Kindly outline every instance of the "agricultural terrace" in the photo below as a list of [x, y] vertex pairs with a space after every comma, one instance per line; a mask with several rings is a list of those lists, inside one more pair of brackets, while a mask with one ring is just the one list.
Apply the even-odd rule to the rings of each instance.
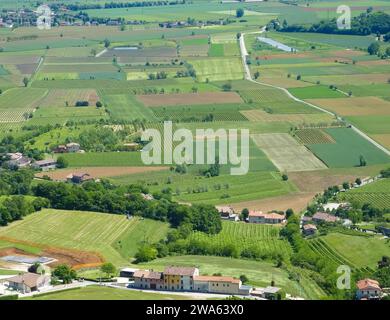
[[130, 257], [137, 249], [138, 245], [144, 241], [156, 242], [166, 235], [164, 234], [168, 229], [168, 225], [154, 221], [142, 220], [135, 218], [128, 220], [122, 215], [105, 214], [101, 213], [68, 211], [47, 209], [27, 216], [23, 220], [15, 222], [6, 227], [0, 228], [0, 239], [4, 239], [17, 243], [40, 247], [44, 247], [48, 246], [52, 249], [73, 250], [80, 250], [87, 253], [89, 252], [101, 255], [105, 260], [113, 263], [118, 266], [125, 265]]
[[346, 201], [356, 203], [360, 206], [368, 204], [379, 209], [386, 209], [390, 211], [390, 179], [382, 179], [380, 180], [369, 184], [356, 189], [349, 190], [339, 195], [338, 198], [341, 201]]

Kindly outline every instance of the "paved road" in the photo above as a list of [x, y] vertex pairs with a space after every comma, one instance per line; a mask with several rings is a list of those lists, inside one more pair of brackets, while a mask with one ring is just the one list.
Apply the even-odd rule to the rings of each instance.
[[[242, 61], [244, 67], [245, 77], [246, 80], [266, 86], [274, 88], [281, 90], [287, 94], [287, 96], [296, 101], [307, 105], [330, 115], [341, 121], [346, 121], [340, 117], [336, 114], [313, 104], [300, 99], [291, 94], [287, 89], [281, 87], [260, 82], [253, 79], [251, 74], [250, 69], [246, 62], [246, 57], [247, 59], [248, 53], [245, 43], [245, 33], [242, 33], [240, 39], [239, 38]], [[382, 145], [378, 143], [356, 127], [348, 123], [351, 128], [362, 137], [374, 145], [385, 153], [390, 156], [390, 151]], [[260, 31], [256, 32], [248, 33], [251, 34], [259, 34], [264, 33], [266, 28], [264, 26]]]

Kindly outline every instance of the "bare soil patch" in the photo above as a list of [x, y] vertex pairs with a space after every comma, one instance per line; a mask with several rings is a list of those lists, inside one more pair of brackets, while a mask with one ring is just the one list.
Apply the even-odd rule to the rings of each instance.
[[154, 167], [146, 166], [144, 167], [90, 167], [70, 168], [62, 170], [58, 170], [49, 172], [41, 172], [37, 174], [36, 173], [36, 177], [41, 178], [48, 175], [51, 179], [60, 181], [65, 180], [70, 174], [81, 173], [87, 173], [93, 178], [101, 178], [118, 176], [157, 171], [168, 170], [168, 167]]
[[17, 255], [22, 256], [33, 257], [44, 256], [52, 258], [57, 260], [47, 265], [53, 267], [62, 264], [67, 264], [71, 266], [75, 269], [90, 267], [95, 267], [101, 265], [105, 260], [99, 253], [77, 250], [53, 247], [44, 246], [31, 243], [23, 241], [16, 241], [13, 239], [3, 238], [9, 242], [25, 244], [38, 248], [42, 248], [42, 252], [38, 255], [29, 253], [23, 250], [11, 247], [0, 249], [0, 257], [11, 255]]
[[137, 99], [146, 106], [150, 107], [165, 106], [190, 105], [212, 104], [235, 103], [243, 103], [242, 99], [237, 93], [233, 92], [207, 92], [205, 93], [191, 93], [175, 94], [171, 94], [143, 95], [138, 95]]
[[247, 208], [250, 210], [259, 210], [265, 212], [269, 212], [273, 210], [284, 211], [290, 208], [294, 210], [294, 212], [299, 212], [306, 208], [307, 205], [316, 194], [312, 192], [306, 192], [304, 193], [300, 193], [281, 196], [266, 199], [249, 201], [237, 203], [231, 205], [236, 211], [240, 212], [242, 209]]
[[390, 115], [390, 102], [384, 100], [377, 97], [354, 97], [350, 98], [324, 99], [308, 99], [309, 102], [322, 107], [326, 109], [334, 112], [340, 115], [358, 116], [369, 115]]
[[39, 64], [17, 64], [16, 66], [18, 70], [19, 70], [21, 74], [25, 75], [32, 74], [34, 73], [38, 65]]
[[312, 171], [310, 172], [298, 172], [289, 173], [289, 178], [298, 188], [302, 192], [313, 192], [317, 193], [322, 192], [328, 187], [336, 185], [340, 185], [344, 182], [354, 182], [357, 176], [349, 174], [329, 174], [329, 172], [319, 171]]

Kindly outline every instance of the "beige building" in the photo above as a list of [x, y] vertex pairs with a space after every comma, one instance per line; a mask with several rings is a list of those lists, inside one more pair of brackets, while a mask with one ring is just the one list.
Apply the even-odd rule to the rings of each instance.
[[201, 292], [216, 293], [234, 295], [249, 295], [252, 287], [243, 286], [240, 280], [232, 277], [220, 276], [194, 276], [194, 291]]
[[248, 221], [250, 223], [271, 224], [279, 224], [284, 222], [285, 220], [285, 215], [274, 213], [264, 213], [260, 211], [251, 211], [249, 212]]
[[8, 288], [15, 290], [22, 293], [28, 293], [32, 292], [37, 291], [41, 288], [46, 286], [50, 284], [50, 277], [48, 276], [32, 273], [24, 273], [26, 274], [16, 276], [6, 279], [5, 283], [8, 282]]

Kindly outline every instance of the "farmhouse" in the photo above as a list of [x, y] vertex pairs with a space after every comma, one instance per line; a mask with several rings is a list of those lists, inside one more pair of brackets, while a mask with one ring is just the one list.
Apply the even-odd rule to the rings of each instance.
[[378, 299], [380, 298], [382, 294], [382, 290], [379, 285], [378, 281], [366, 278], [357, 282], [357, 285], [356, 283], [358, 289], [356, 293], [356, 296], [358, 300], [365, 299]]
[[303, 229], [303, 234], [306, 236], [312, 235], [316, 233], [317, 229], [317, 227], [315, 225], [311, 224], [308, 224], [304, 225], [302, 229]]
[[134, 274], [140, 269], [128, 268], [122, 268], [120, 271], [120, 272], [119, 276], [123, 278], [128, 278], [130, 280], [134, 280]]
[[37, 291], [41, 288], [49, 285], [50, 281], [50, 277], [33, 273], [25, 273], [25, 274], [12, 277], [5, 280], [8, 284], [9, 288], [17, 291], [23, 293], [28, 293], [32, 292]]
[[93, 178], [90, 174], [86, 173], [82, 172], [84, 173], [74, 173], [67, 176], [67, 181], [72, 183], [79, 184], [83, 183], [84, 182], [93, 180]]
[[326, 223], [334, 223], [338, 221], [338, 218], [334, 216], [327, 213], [322, 212], [318, 212], [313, 215], [312, 220], [317, 223], [325, 222]]
[[285, 220], [285, 215], [273, 213], [263, 213], [260, 211], [250, 211], [249, 214], [248, 219], [249, 223], [271, 224], [276, 224], [283, 223]]
[[44, 171], [55, 169], [57, 165], [57, 163], [55, 159], [49, 159], [45, 160], [35, 161], [32, 165], [32, 166], [34, 169], [38, 169]]
[[249, 295], [252, 289], [251, 287], [247, 286], [243, 286], [240, 280], [232, 277], [216, 276], [194, 276], [194, 291], [203, 292], [216, 293], [236, 295]]
[[171, 290], [177, 290], [192, 291], [194, 288], [194, 276], [199, 276], [199, 269], [194, 267], [180, 267], [170, 266], [165, 268], [164, 273], [164, 289]]
[[235, 213], [233, 208], [230, 206], [216, 206], [216, 208], [220, 214], [221, 215], [221, 219], [235, 221], [239, 221], [239, 217], [238, 214]]
[[80, 152], [80, 145], [77, 143], [72, 142], [65, 145], [59, 145], [53, 150], [55, 154], [56, 153], [73, 153]]
[[163, 289], [164, 282], [163, 278], [163, 274], [160, 272], [151, 271], [147, 270], [138, 270], [134, 272], [134, 283], [135, 287], [143, 289], [152, 289], [154, 290], [159, 289]]
[[26, 167], [30, 165], [32, 161], [32, 159], [25, 157], [24, 157], [22, 153], [7, 153], [7, 157], [10, 159], [6, 162], [9, 166], [13, 167], [22, 168]]

